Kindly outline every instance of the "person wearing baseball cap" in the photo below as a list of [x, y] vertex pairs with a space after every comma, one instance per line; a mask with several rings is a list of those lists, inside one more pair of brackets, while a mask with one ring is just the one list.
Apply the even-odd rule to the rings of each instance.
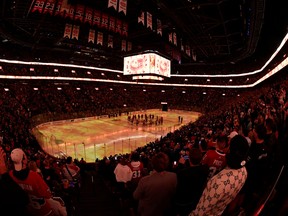
[[9, 171], [10, 176], [28, 195], [30, 200], [27, 209], [29, 215], [45, 216], [52, 215], [52, 208], [47, 200], [52, 197], [49, 187], [37, 172], [31, 170], [27, 167], [28, 159], [24, 151], [20, 148], [15, 148], [11, 153], [10, 157], [14, 165], [14, 169]]
[[2, 148], [0, 146], [0, 192], [1, 190], [0, 197], [0, 206], [1, 212], [9, 212], [9, 215], [18, 215], [27, 216], [29, 215], [27, 211], [26, 210], [26, 206], [27, 206], [29, 202], [29, 198], [26, 192], [17, 184], [13, 181], [7, 171], [7, 167], [6, 165], [7, 161], [6, 154]]

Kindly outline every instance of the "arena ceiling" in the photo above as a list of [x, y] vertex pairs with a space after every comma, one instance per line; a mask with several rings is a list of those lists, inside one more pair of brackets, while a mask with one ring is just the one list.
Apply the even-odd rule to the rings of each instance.
[[[284, 1], [276, 0], [196, 0], [127, 0], [127, 15], [108, 6], [108, 0], [99, 1], [93, 0], [65, 0], [70, 5], [82, 5], [86, 8], [91, 8], [109, 16], [123, 21], [128, 24], [128, 33], [126, 37], [83, 23], [76, 23], [80, 28], [79, 40], [68, 40], [63, 38], [63, 33], [66, 23], [76, 24], [73, 21], [42, 13], [32, 13], [31, 10], [37, 1], [31, 0], [2, 0], [1, 7], [0, 33], [2, 46], [8, 48], [7, 52], [12, 52], [11, 47], [20, 46], [31, 53], [51, 55], [50, 60], [54, 57], [62, 58], [64, 62], [90, 64], [106, 67], [117, 67], [121, 68], [123, 56], [147, 50], [155, 50], [169, 57], [176, 68], [184, 67], [186, 72], [197, 68], [201, 74], [201, 67], [211, 66], [224, 67], [220, 71], [225, 74], [225, 66], [236, 67], [241, 64], [250, 64], [256, 67], [266, 60], [277, 47], [287, 31], [287, 13]], [[87, 44], [87, 33], [92, 28], [104, 32], [104, 36], [113, 35], [114, 45], [112, 49], [104, 45]], [[143, 12], [153, 14], [153, 28], [147, 28], [146, 24], [139, 24], [138, 18]], [[125, 40], [132, 43], [132, 50], [125, 52], [121, 51], [121, 40]], [[162, 36], [157, 33], [157, 20], [161, 21]], [[169, 34], [176, 35], [177, 44], [169, 40]], [[190, 55], [185, 51], [190, 48]], [[60, 0], [50, 0], [56, 3]], [[46, 3], [48, 0], [40, 0]]]

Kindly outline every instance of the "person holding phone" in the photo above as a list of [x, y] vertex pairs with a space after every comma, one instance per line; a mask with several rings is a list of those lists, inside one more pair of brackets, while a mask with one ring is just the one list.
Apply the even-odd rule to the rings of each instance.
[[196, 206], [200, 198], [205, 186], [209, 172], [208, 166], [200, 164], [202, 158], [202, 154], [200, 149], [196, 148], [192, 148], [189, 152], [188, 160], [185, 160], [183, 156], [178, 162], [188, 162], [189, 166], [178, 170], [177, 173], [177, 186], [175, 198], [175, 207], [178, 215], [182, 216], [189, 214]]

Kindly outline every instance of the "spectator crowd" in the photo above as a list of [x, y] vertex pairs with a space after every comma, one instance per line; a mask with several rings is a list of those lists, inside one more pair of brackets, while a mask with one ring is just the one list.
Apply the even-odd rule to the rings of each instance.
[[[281, 80], [271, 85], [266, 85], [250, 90], [242, 91], [238, 98], [236, 92], [225, 98], [220, 94], [212, 94], [205, 98], [195, 92], [179, 97], [175, 88], [170, 96], [171, 105], [180, 109], [183, 98], [183, 107], [189, 107], [189, 103], [193, 100], [193, 106], [203, 111], [203, 115], [195, 122], [190, 123], [156, 141], [135, 149], [131, 154], [106, 156], [105, 158], [96, 160], [97, 170], [120, 201], [123, 207], [129, 209], [130, 215], [230, 215], [241, 212], [250, 215], [256, 211], [260, 202], [269, 193], [281, 166], [287, 163], [285, 156], [287, 138], [287, 116], [288, 112], [287, 91], [288, 84], [286, 80]], [[94, 86], [80, 86], [84, 91], [80, 91], [72, 84], [60, 90], [56, 89], [54, 84], [43, 82], [42, 88], [36, 92], [29, 84], [18, 81], [5, 84], [5, 91], [0, 95], [1, 129], [0, 179], [1, 197], [0, 203], [1, 209], [8, 209], [11, 214], [32, 215], [69, 215], [73, 210], [74, 201], [81, 186], [81, 170], [85, 169], [85, 160], [79, 161], [70, 157], [58, 158], [46, 154], [30, 132], [35, 123], [31, 121], [32, 117], [39, 114], [46, 114], [56, 118], [65, 113], [72, 116], [76, 113], [89, 116], [113, 113], [119, 113], [122, 109], [124, 100], [126, 105], [124, 111], [145, 108], [155, 108], [162, 100], [160, 87], [153, 87], [155, 91], [143, 91], [142, 87], [137, 87], [132, 90], [117, 84], [107, 91], [97, 91]], [[280, 205], [275, 214], [286, 213], [285, 205]], [[287, 197], [279, 200], [284, 203]], [[108, 88], [102, 83], [103, 88]]]

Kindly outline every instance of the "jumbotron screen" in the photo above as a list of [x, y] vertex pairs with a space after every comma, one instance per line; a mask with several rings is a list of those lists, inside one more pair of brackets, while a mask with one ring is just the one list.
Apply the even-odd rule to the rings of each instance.
[[170, 60], [159, 55], [154, 53], [144, 53], [126, 57], [124, 57], [124, 75], [156, 75], [161, 76], [170, 77], [171, 71], [171, 64]]

